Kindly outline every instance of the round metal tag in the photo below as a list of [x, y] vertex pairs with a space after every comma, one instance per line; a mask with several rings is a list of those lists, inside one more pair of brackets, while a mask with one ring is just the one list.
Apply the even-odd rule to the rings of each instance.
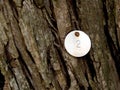
[[89, 51], [91, 47], [91, 41], [88, 35], [82, 31], [78, 30], [73, 30], [75, 31], [71, 31], [70, 34], [69, 32], [65, 39], [64, 44], [66, 51], [71, 55], [75, 57], [81, 57], [86, 55]]

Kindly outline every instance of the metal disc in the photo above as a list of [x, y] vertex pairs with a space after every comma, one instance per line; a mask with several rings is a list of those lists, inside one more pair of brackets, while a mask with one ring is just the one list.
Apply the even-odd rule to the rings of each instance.
[[67, 52], [71, 55], [75, 57], [80, 57], [84, 56], [90, 51], [91, 45], [91, 41], [88, 35], [82, 31], [78, 30], [73, 30], [75, 31], [71, 31], [70, 34], [69, 32], [65, 38], [64, 45]]

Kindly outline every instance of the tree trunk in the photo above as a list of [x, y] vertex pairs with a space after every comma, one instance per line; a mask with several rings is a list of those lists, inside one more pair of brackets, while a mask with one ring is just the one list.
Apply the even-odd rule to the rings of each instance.
[[[0, 0], [0, 71], [1, 69], [0, 78], [0, 90], [119, 90], [120, 88], [120, 0]], [[78, 29], [83, 31], [89, 35], [92, 42], [92, 47], [90, 51], [86, 56], [77, 58], [72, 56], [67, 53], [64, 47], [64, 40], [67, 33], [76, 29]]]

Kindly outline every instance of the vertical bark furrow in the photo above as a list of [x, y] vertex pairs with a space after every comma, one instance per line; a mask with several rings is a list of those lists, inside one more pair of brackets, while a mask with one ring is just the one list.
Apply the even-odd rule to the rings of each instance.
[[32, 80], [32, 73], [31, 75], [30, 71], [27, 66], [25, 62], [24, 61], [24, 60], [21, 55], [18, 49], [19, 57], [20, 58], [18, 58], [20, 62], [20, 64], [22, 68], [24, 75], [28, 83], [30, 88], [34, 90], [35, 89], [33, 84], [34, 82]]
[[45, 0], [33, 0], [34, 3], [37, 8], [43, 8], [45, 6], [44, 1]]
[[1, 72], [1, 69], [0, 71], [0, 90], [3, 90], [5, 83], [5, 77], [4, 76]]
[[[111, 26], [109, 26], [109, 22], [114, 22], [115, 25], [115, 20], [111, 20], [113, 21], [109, 20], [112, 18], [108, 15], [112, 12], [109, 11], [108, 13], [107, 9], [108, 7], [106, 5], [106, 1], [104, 1], [103, 4], [103, 8], [105, 20], [105, 24], [106, 23], [104, 27], [104, 30], [107, 40], [111, 53], [112, 56], [115, 62], [115, 67], [116, 65], [117, 72], [120, 78], [120, 65], [117, 63], [120, 63], [120, 54], [117, 47], [116, 47], [115, 43], [117, 43], [117, 40], [116, 42], [112, 40], [114, 39], [113, 38], [110, 34], [111, 30], [110, 31]], [[116, 27], [113, 28], [115, 32], [116, 28]], [[117, 38], [115, 37], [114, 37], [115, 40]], [[115, 34], [114, 32], [113, 34]], [[112, 8], [113, 10], [113, 7]]]
[[70, 18], [69, 13], [67, 8], [67, 4], [66, 0], [61, 0], [63, 1], [57, 0], [59, 1], [53, 0], [53, 3], [54, 11], [57, 23], [58, 30], [59, 34], [62, 44], [63, 47], [63, 44], [66, 33], [68, 33], [71, 29], [71, 24], [70, 20], [69, 16]]
[[76, 29], [80, 29], [79, 22], [79, 17], [77, 16], [79, 16], [77, 12], [76, 1], [77, 0], [70, 0], [68, 1], [66, 0], [67, 4], [70, 17], [71, 21], [72, 28], [73, 30]]
[[106, 7], [106, 12], [108, 13], [106, 13], [108, 17], [108, 27], [109, 33], [113, 41], [113, 43], [114, 43], [116, 48], [118, 49], [119, 48], [119, 44], [118, 40], [117, 31], [116, 25], [115, 16], [116, 15], [115, 12], [116, 8], [115, 7], [115, 1], [114, 0], [110, 1], [112, 0], [108, 0], [105, 2], [104, 0]]
[[15, 17], [18, 22], [18, 17], [19, 17], [16, 4], [13, 0], [9, 0], [9, 4], [11, 8], [12, 12], [14, 16], [14, 19]]
[[115, 2], [115, 7], [114, 5], [115, 9], [115, 12], [114, 10], [115, 14], [115, 18], [116, 26], [117, 32], [116, 30], [116, 35], [118, 39], [118, 42], [119, 46], [118, 44], [119, 48], [118, 48], [120, 52], [120, 2], [119, 0], [118, 0], [113, 1]]
[[70, 77], [68, 72], [67, 67], [64, 60], [63, 54], [59, 48], [57, 46], [56, 48], [60, 59], [59, 60], [59, 61], [61, 68], [62, 71], [66, 81], [66, 85], [65, 85], [64, 89], [69, 89], [71, 82]]
[[109, 47], [111, 52], [111, 54], [115, 62], [115, 67], [116, 65], [117, 72], [120, 78], [120, 64], [119, 66], [120, 60], [120, 56], [119, 52], [116, 48], [112, 39], [108, 31], [108, 29], [106, 25], [105, 27], [105, 32], [108, 42]]
[[57, 74], [53, 67], [52, 62], [51, 58], [52, 59], [50, 52], [51, 54], [50, 50], [51, 52], [51, 47], [49, 47], [47, 51], [47, 61], [48, 67], [52, 73], [52, 78], [54, 78], [53, 82], [50, 84], [54, 84], [52, 85], [47, 89], [50, 89], [55, 88], [57, 90], [62, 90], [62, 89], [59, 83], [59, 80], [57, 80]]
[[96, 75], [96, 73], [94, 65], [92, 60], [89, 54], [88, 56], [87, 54], [86, 59], [88, 61], [86, 61], [91, 75], [92, 80], [94, 81], [94, 79]]
[[[51, 64], [55, 72], [54, 71], [54, 75], [56, 75], [56, 76], [55, 80], [56, 78], [59, 83], [60, 85], [61, 90], [62, 89], [64, 89], [69, 86], [65, 86], [68, 85], [66, 83], [65, 72], [63, 68], [63, 66], [61, 66], [61, 62], [60, 57], [56, 48], [59, 48], [55, 46], [52, 46], [50, 52], [51, 61], [50, 59], [51, 63]], [[53, 53], [54, 53], [54, 54], [53, 55]]]
[[[12, 32], [14, 39], [15, 44], [20, 53], [23, 58], [23, 60], [25, 60], [26, 65], [30, 72], [32, 79], [32, 80], [34, 83], [33, 84], [35, 88], [35, 89], [40, 90], [38, 89], [42, 88], [44, 87], [39, 87], [40, 82], [41, 84], [41, 78], [40, 80], [39, 74], [36, 68], [36, 67], [32, 61], [32, 60], [28, 54], [25, 48], [27, 47], [25, 46], [23, 37], [20, 31], [20, 28], [19, 28], [17, 20], [15, 19], [18, 19], [14, 17], [14, 15], [15, 11], [12, 15], [11, 13], [12, 11], [8, 5], [7, 8], [8, 6], [7, 10], [9, 7], [9, 11], [8, 12], [10, 17], [11, 17], [10, 21], [11, 25], [10, 24], [12, 31]], [[36, 82], [38, 83], [35, 83]]]

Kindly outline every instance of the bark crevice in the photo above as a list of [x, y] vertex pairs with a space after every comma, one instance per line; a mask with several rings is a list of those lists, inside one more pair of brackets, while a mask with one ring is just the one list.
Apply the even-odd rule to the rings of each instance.
[[96, 72], [94, 67], [93, 62], [89, 54], [86, 56], [86, 60], [88, 61], [86, 61], [89, 68], [89, 69], [91, 76], [91, 77], [94, 82], [94, 77], [96, 76]]
[[[120, 79], [120, 63], [119, 65], [120, 61], [120, 53], [116, 47], [112, 38], [109, 32], [109, 27], [108, 29], [109, 25], [108, 27], [108, 21], [109, 19], [106, 5], [106, 0], [105, 1], [103, 0], [103, 8], [104, 16], [105, 20], [104, 31], [107, 41], [108, 45], [110, 49], [111, 55], [115, 63], [116, 69]], [[115, 29], [116, 29], [116, 28], [115, 27]], [[117, 35], [117, 34], [116, 33], [116, 35]], [[117, 37], [116, 36], [116, 38], [117, 38]], [[117, 41], [118, 43], [118, 40]], [[118, 47], [119, 47], [119, 46], [118, 45]]]
[[18, 59], [21, 66], [26, 79], [31, 89], [35, 90], [32, 80], [32, 76], [25, 62], [24, 61], [24, 60], [21, 55], [20, 51], [17, 49], [19, 55]]
[[67, 85], [66, 85], [65, 89], [69, 89], [70, 87], [71, 81], [68, 71], [66, 64], [66, 62], [64, 60], [63, 54], [61, 50], [59, 50], [61, 49], [55, 46], [58, 52], [60, 60], [59, 61], [61, 68], [66, 80]]
[[1, 73], [1, 69], [0, 71], [0, 90], [3, 90], [3, 88], [5, 84], [5, 76]]
[[79, 25], [79, 21], [77, 20], [79, 20], [79, 16], [76, 9], [77, 9], [76, 0], [70, 0], [68, 1], [66, 0], [68, 7], [68, 9], [70, 17], [72, 28], [73, 29], [80, 29]]

